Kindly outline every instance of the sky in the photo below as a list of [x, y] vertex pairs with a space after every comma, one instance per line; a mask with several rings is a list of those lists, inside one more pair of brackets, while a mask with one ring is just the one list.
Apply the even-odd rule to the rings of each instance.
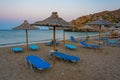
[[0, 29], [12, 29], [12, 28], [17, 26], [23, 23], [24, 20], [28, 20], [29, 23], [34, 23], [34, 22], [43, 20], [50, 16], [52, 12], [58, 12], [58, 15], [65, 20], [69, 22], [70, 21], [84, 15], [87, 15], [103, 11], [107, 10], [111, 11], [113, 10], [120, 9], [120, 0], [0, 0]]

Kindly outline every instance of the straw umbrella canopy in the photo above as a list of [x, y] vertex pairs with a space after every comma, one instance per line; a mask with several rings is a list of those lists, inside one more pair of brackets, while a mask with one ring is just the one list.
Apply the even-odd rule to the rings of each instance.
[[90, 23], [87, 24], [90, 25], [98, 25], [99, 27], [99, 43], [98, 43], [100, 47], [100, 43], [101, 41], [100, 42], [101, 32], [101, 26], [104, 25], [112, 25], [112, 23], [108, 21], [104, 20], [103, 19], [100, 15], [99, 19]]
[[88, 30], [93, 30], [95, 28], [90, 27], [92, 26], [86, 25], [80, 28], [86, 31], [86, 39], [88, 36]]
[[114, 33], [115, 35], [116, 33], [117, 28], [114, 26], [113, 26], [109, 28], [110, 33], [113, 37]]
[[108, 31], [108, 28], [103, 25], [101, 27], [102, 31], [106, 31], [104, 32]]
[[[70, 24], [58, 16], [57, 12], [52, 12], [52, 15], [49, 17], [42, 21], [38, 21], [32, 24], [32, 25], [41, 26], [48, 26], [53, 27], [53, 40], [56, 44], [56, 31], [56, 27], [64, 27], [62, 28], [67, 27], [69, 28], [70, 26]], [[56, 51], [56, 45], [55, 43], [54, 45], [53, 48], [54, 51]], [[55, 65], [55, 60], [56, 56], [54, 54], [54, 63]], [[65, 39], [65, 34], [64, 37]], [[64, 34], [64, 33], [63, 32], [63, 34]]]
[[26, 21], [28, 20], [24, 20], [24, 22], [20, 25], [12, 29], [15, 30], [26, 30], [26, 47], [28, 50], [28, 30], [39, 29], [37, 28], [32, 26]]
[[117, 29], [117, 28], [113, 26], [108, 29], [112, 31]]
[[119, 21], [116, 25], [118, 32], [119, 35], [120, 33], [120, 23]]

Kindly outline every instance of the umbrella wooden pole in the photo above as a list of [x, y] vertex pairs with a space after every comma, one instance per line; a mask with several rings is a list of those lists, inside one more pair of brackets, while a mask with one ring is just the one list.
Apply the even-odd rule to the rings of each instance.
[[26, 47], [28, 51], [28, 30], [26, 28]]
[[65, 45], [65, 32], [63, 28], [63, 41]]
[[88, 36], [88, 29], [86, 29], [86, 39]]
[[99, 27], [99, 43], [98, 44], [100, 48], [101, 38], [100, 40], [101, 36], [101, 24]]
[[[54, 43], [53, 41], [54, 45], [53, 43], [54, 46], [53, 47], [55, 53], [56, 51], [56, 34], [55, 25], [53, 28], [53, 37]], [[54, 57], [53, 55], [54, 61], [54, 65], [56, 62], [56, 56], [54, 52]]]
[[114, 29], [113, 31], [112, 29], [112, 33], [111, 36], [114, 37], [113, 34]]
[[88, 30], [86, 28], [85, 32], [86, 30], [86, 41], [88, 41], [88, 31], [87, 33]]

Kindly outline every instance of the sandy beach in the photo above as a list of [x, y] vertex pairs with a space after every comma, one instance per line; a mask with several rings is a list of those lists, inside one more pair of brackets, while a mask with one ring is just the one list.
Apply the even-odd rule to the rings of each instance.
[[[89, 49], [81, 47], [82, 46], [78, 43], [71, 43], [69, 40], [65, 42], [68, 43], [70, 43], [75, 45], [77, 46], [77, 50], [70, 50], [65, 48], [63, 42], [62, 43], [61, 41], [59, 46], [57, 46], [58, 51], [59, 51], [80, 57], [80, 61], [76, 63], [74, 63], [63, 61], [56, 60], [56, 64], [53, 64], [53, 60], [51, 58], [50, 60], [49, 51], [53, 49], [53, 47], [47, 46], [46, 47], [44, 43], [39, 44], [35, 44], [37, 45], [41, 48], [40, 49], [36, 51], [27, 50], [26, 51], [25, 46], [20, 46], [25, 49], [24, 50], [23, 52], [17, 53], [12, 52], [11, 49], [13, 47], [8, 47], [0, 48], [0, 80], [120, 80], [120, 47], [113, 47], [105, 46], [101, 49]], [[27, 56], [28, 55], [36, 55], [42, 58], [48, 62], [52, 64], [52, 67], [49, 69], [41, 71], [38, 70], [34, 72], [29, 66], [25, 64], [25, 56]]]
[[[120, 0], [0, 0], [0, 80], [120, 80]], [[48, 46], [55, 44], [57, 46]], [[20, 52], [16, 52], [20, 50], [24, 50]], [[51, 43], [44, 44], [48, 42]], [[32, 48], [32, 50], [27, 48]]]

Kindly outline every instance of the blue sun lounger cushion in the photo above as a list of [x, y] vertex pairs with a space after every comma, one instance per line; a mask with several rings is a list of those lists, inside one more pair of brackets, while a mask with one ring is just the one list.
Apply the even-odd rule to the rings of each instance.
[[101, 48], [97, 45], [93, 44], [89, 44], [89, 48], [95, 48], [96, 49]]
[[73, 42], [80, 42], [73, 37], [73, 36], [70, 36], [70, 40]]
[[29, 49], [34, 50], [38, 50], [40, 48], [36, 45], [29, 45]]
[[[101, 38], [99, 39], [101, 40], [104, 41], [108, 40], [108, 38], [107, 37], [103, 37]], [[99, 40], [98, 38], [94, 38], [94, 40]]]
[[[62, 53], [57, 51], [56, 54], [55, 54], [58, 59], [60, 59], [72, 62], [76, 62], [80, 61], [80, 58], [76, 56], [69, 55], [65, 53]], [[54, 56], [52, 54], [51, 52], [51, 56]]]
[[77, 49], [77, 46], [75, 46], [71, 44], [65, 44], [64, 46], [69, 49]]
[[47, 69], [51, 67], [51, 64], [47, 62], [41, 58], [35, 55], [28, 55], [30, 56], [26, 56], [26, 60], [29, 64], [30, 62], [30, 65], [36, 69], [41, 70]]
[[19, 52], [23, 51], [23, 48], [19, 47], [16, 47], [12, 48], [12, 51], [15, 52]]
[[[50, 46], [54, 45], [53, 44], [53, 41], [45, 43], [45, 45]], [[57, 46], [61, 43], [58, 42], [56, 42], [56, 46]]]
[[119, 44], [119, 40], [109, 40], [108, 43], [110, 46]]
[[57, 58], [63, 59], [67, 61], [73, 62], [77, 62], [81, 59], [79, 57], [70, 55], [65, 53], [62, 53], [57, 51], [56, 53], [56, 57], [59, 57]]
[[101, 47], [102, 46], [99, 47], [98, 45], [94, 44], [88, 44], [84, 41], [80, 42], [80, 43], [83, 47], [96, 49]]

